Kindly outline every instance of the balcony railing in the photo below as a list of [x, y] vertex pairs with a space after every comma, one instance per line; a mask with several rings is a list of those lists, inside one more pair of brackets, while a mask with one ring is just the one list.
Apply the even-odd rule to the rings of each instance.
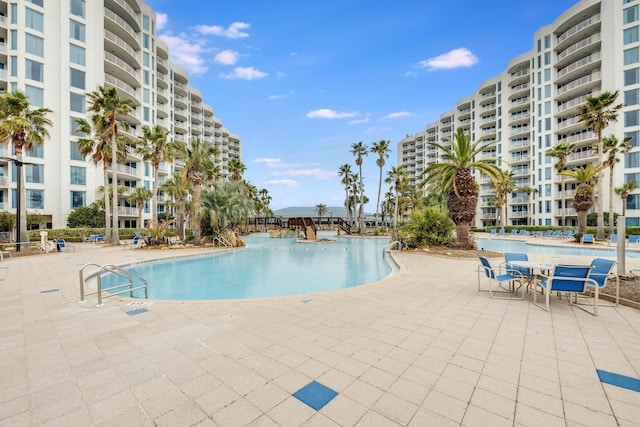
[[586, 19], [570, 28], [560, 35], [558, 36], [557, 41], [558, 44], [562, 42], [569, 37], [574, 34], [578, 32], [584, 28], [593, 24], [600, 21], [600, 15], [598, 14], [593, 16]]
[[591, 82], [595, 80], [600, 79], [601, 75], [601, 72], [596, 72], [572, 81], [565, 85], [559, 86], [557, 90], [557, 94], [559, 95], [583, 85]]
[[601, 55], [599, 51], [593, 54], [579, 60], [563, 68], [558, 71], [558, 78], [562, 77], [568, 73], [573, 71], [579, 68], [601, 59]]
[[511, 80], [514, 80], [523, 76], [528, 76], [529, 72], [529, 70], [528, 69], [524, 69], [513, 73], [511, 73]]
[[120, 47], [126, 51], [135, 58], [137, 58], [136, 52], [130, 45], [117, 35], [110, 31], [105, 29], [104, 35], [105, 39], [109, 40]]
[[600, 34], [595, 34], [574, 44], [562, 51], [558, 55], [558, 60], [562, 60], [562, 59], [578, 50], [595, 43], [601, 40]]

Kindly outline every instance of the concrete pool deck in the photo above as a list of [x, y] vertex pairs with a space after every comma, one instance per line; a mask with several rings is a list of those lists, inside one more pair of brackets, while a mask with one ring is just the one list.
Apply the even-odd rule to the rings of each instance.
[[[161, 257], [202, 253], [202, 249], [168, 250], [132, 250], [93, 244], [77, 244], [76, 251], [7, 259], [0, 264], [0, 425], [123, 426], [244, 426], [405, 426], [447, 425], [492, 426], [638, 425], [640, 418], [640, 391], [633, 390], [634, 379], [640, 378], [640, 311], [627, 307], [601, 307], [598, 318], [554, 298], [550, 314], [523, 300], [492, 300], [476, 287], [477, 260], [454, 260], [413, 253], [396, 253], [402, 271], [392, 278], [368, 285], [323, 293], [245, 301], [150, 301], [150, 306], [130, 305], [131, 299], [110, 298], [98, 309], [94, 298], [80, 305], [78, 270], [85, 262], [123, 264]], [[315, 380], [338, 394], [318, 411], [292, 395]], [[629, 377], [630, 389], [602, 382], [598, 369]], [[627, 269], [640, 268], [637, 260], [627, 259]]]

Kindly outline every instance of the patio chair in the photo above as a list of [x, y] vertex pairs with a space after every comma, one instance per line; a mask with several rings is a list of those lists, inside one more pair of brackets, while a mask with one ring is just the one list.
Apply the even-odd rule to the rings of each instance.
[[490, 232], [490, 237], [495, 237], [497, 234], [496, 229], [491, 229]]
[[551, 234], [551, 238], [556, 238], [556, 239], [561, 237], [561, 232], [560, 230], [556, 230]]
[[54, 239], [53, 239], [56, 245], [58, 253], [59, 252], [63, 250], [64, 250], [68, 252], [72, 250], [75, 252], [75, 246], [68, 243], [63, 239], [61, 238], [56, 238]]
[[[615, 268], [617, 261], [601, 258], [594, 258], [591, 263], [592, 269], [589, 275], [589, 278], [596, 282], [599, 289], [603, 288], [606, 284], [608, 278], [616, 278], [616, 286], [615, 305], [607, 305], [617, 307], [619, 304], [619, 283], [620, 285], [619, 277], [615, 271]], [[597, 316], [597, 306], [593, 308]], [[589, 282], [588, 286], [593, 286], [593, 284]]]
[[145, 244], [144, 240], [140, 235], [140, 237], [136, 235], [133, 240], [133, 241], [127, 243], [127, 247], [126, 245], [125, 248], [135, 249], [143, 247]]
[[516, 229], [512, 229], [511, 232], [511, 234], [509, 235], [513, 236], [517, 236], [518, 232]]
[[575, 295], [577, 301], [577, 295], [583, 293], [591, 286], [595, 289], [594, 296], [594, 308], [593, 315], [597, 317], [598, 295], [599, 287], [596, 281], [588, 277], [592, 269], [590, 265], [586, 266], [574, 265], [557, 265], [554, 269], [551, 276], [536, 283], [544, 292], [546, 305], [544, 307], [536, 302], [536, 296], [538, 292], [533, 291], [533, 304], [547, 311], [550, 311], [550, 297], [552, 292], [556, 292], [569, 295], [568, 301], [572, 306], [571, 294]]
[[573, 235], [573, 231], [569, 230], [566, 230], [565, 233], [560, 236], [563, 239], [568, 239], [572, 237]]
[[[521, 297], [517, 298], [517, 292], [523, 285], [522, 281], [523, 277], [521, 273], [517, 271], [500, 267], [494, 269], [487, 258], [483, 256], [479, 256], [481, 263], [477, 270], [478, 278], [478, 291], [489, 292], [490, 298], [503, 299], [524, 299], [524, 291]], [[481, 276], [484, 273], [489, 283], [487, 291], [481, 288]], [[502, 297], [494, 296], [497, 294], [510, 294], [514, 297]], [[515, 282], [520, 283], [516, 289]], [[495, 290], [491, 287], [494, 285], [497, 286]], [[509, 287], [503, 287], [506, 283]]]
[[613, 245], [617, 245], [618, 240], [617, 235], [618, 234], [612, 234], [610, 237], [608, 244], [609, 246]]
[[594, 239], [593, 234], [583, 234], [580, 240], [581, 245], [582, 244], [587, 243], [595, 244], [595, 240]]
[[521, 229], [519, 233], [520, 236], [528, 236], [529, 234], [529, 232], [527, 230]]
[[630, 235], [628, 239], [628, 243], [631, 244], [639, 244], [640, 242], [640, 235]]
[[553, 231], [550, 229], [548, 230], [547, 230], [543, 236], [544, 237], [552, 237], [552, 235]]
[[511, 261], [529, 261], [527, 253], [516, 253], [504, 252], [505, 261], [504, 265], [507, 270], [512, 270], [518, 272], [522, 275], [523, 279], [527, 279], [527, 286], [535, 277], [535, 276], [530, 268], [520, 267], [510, 264]]
[[505, 231], [504, 228], [502, 228], [500, 229], [498, 234], [501, 236], [504, 236], [505, 235]]

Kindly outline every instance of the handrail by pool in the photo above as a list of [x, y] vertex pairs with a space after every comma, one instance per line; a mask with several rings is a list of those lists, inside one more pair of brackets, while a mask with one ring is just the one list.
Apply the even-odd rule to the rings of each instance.
[[[106, 298], [128, 292], [133, 298], [133, 290], [144, 289], [145, 299], [148, 299], [148, 284], [146, 280], [135, 274], [111, 264], [100, 265], [96, 263], [86, 263], [79, 269], [80, 289], [80, 303], [86, 302], [85, 296], [97, 294], [98, 298], [98, 302], [97, 307], [102, 307], [102, 290], [110, 293], [103, 298]], [[84, 270], [89, 266], [99, 267], [96, 275], [97, 279], [96, 292], [85, 293], [85, 287]], [[101, 279], [104, 272], [110, 273], [127, 279], [128, 283], [119, 284], [108, 288], [102, 288]], [[133, 278], [143, 282], [140, 286], [133, 286]], [[128, 289], [121, 290], [116, 292], [109, 292], [126, 286], [128, 285]]]

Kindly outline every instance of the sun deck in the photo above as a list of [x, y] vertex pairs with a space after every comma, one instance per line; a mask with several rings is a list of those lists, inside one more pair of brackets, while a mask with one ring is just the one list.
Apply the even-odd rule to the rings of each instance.
[[[0, 263], [0, 407], [0, 424], [31, 425], [192, 425], [213, 420], [217, 425], [415, 425], [632, 425], [640, 418], [640, 392], [610, 384], [597, 370], [634, 378], [640, 377], [640, 311], [627, 307], [602, 307], [598, 318], [566, 304], [555, 304], [549, 314], [523, 301], [490, 300], [486, 294], [476, 292], [476, 260], [455, 260], [410, 253], [394, 254], [403, 266], [399, 275], [374, 284], [324, 293], [246, 301], [151, 301], [111, 298], [99, 309], [92, 300], [79, 304], [78, 267], [87, 262], [131, 263], [139, 260], [176, 255], [173, 250], [124, 250], [118, 247], [78, 244], [77, 251], [7, 259]], [[331, 389], [336, 395], [318, 410], [303, 402], [305, 386]], [[637, 260], [629, 260], [626, 268], [640, 268]], [[182, 249], [179, 254], [198, 253], [199, 249]]]

